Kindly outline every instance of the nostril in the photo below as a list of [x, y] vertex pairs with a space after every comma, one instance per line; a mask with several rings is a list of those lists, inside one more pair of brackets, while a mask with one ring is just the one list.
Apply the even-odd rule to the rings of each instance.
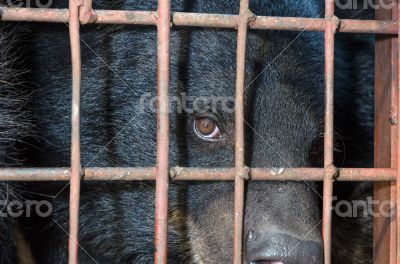
[[302, 240], [287, 234], [277, 233], [263, 233], [251, 231], [247, 234], [246, 253], [246, 259], [251, 264], [322, 264], [322, 245], [320, 242], [312, 241], [302, 241]]

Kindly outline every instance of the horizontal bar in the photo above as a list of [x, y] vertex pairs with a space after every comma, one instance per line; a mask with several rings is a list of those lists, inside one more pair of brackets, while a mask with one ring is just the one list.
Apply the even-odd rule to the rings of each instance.
[[[253, 16], [249, 23], [249, 29], [256, 29], [284, 30], [303, 31], [316, 31], [323, 32], [325, 28], [325, 23], [323, 18], [304, 18], [282, 17]], [[5, 21], [18, 21], [67, 23], [69, 19], [68, 9], [26, 8], [14, 8], [0, 7], [0, 20]], [[176, 26], [210, 27], [227, 28], [238, 28], [239, 15], [211, 14], [176, 12], [172, 14], [172, 24]], [[156, 25], [157, 19], [157, 12], [153, 11], [132, 11], [110, 10], [96, 10], [94, 19], [87, 23], [106, 24], [124, 24], [147, 25]], [[369, 20], [341, 19], [339, 22], [338, 32], [349, 33], [363, 33], [386, 34], [398, 34], [398, 21], [381, 21]]]
[[[252, 29], [288, 30], [297, 31], [314, 31], [323, 32], [325, 28], [325, 22], [323, 18], [309, 18], [291, 17], [253, 16], [249, 23], [249, 28]], [[201, 26], [208, 27], [236, 28], [238, 24], [238, 16], [234, 15], [207, 14], [191, 13], [178, 13], [173, 14], [173, 24], [177, 26], [194, 26], [199, 27]], [[368, 20], [342, 19], [339, 22], [338, 32], [347, 33], [365, 33], [388, 34], [397, 34], [397, 21], [382, 21]]]
[[[132, 181], [155, 180], [156, 176], [155, 168], [110, 167], [96, 168], [87, 168], [83, 170], [82, 174], [84, 174], [83, 180], [93, 181], [98, 180], [123, 181]], [[310, 181], [322, 181], [324, 177], [324, 168], [252, 168], [250, 171], [250, 180], [282, 180], [301, 181], [305, 180]], [[2, 168], [0, 171], [0, 181], [70, 181], [70, 168]], [[207, 169], [201, 168], [193, 168], [173, 167], [170, 171], [170, 179], [180, 181], [193, 181], [197, 180], [204, 181], [233, 181], [235, 178], [236, 168], [211, 168]], [[335, 180], [340, 181], [396, 181], [397, 170], [390, 168], [340, 168], [339, 175]]]

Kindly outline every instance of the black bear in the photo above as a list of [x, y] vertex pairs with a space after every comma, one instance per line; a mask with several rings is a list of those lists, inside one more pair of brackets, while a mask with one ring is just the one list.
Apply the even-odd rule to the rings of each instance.
[[[278, 175], [282, 168], [320, 166], [323, 134], [324, 82], [324, 33], [249, 30], [247, 42], [245, 105], [246, 164], [250, 167], [275, 168]], [[141, 27], [129, 25], [92, 25], [82, 27], [81, 39], [83, 63], [81, 129], [83, 167], [127, 166], [138, 167], [151, 167], [155, 165], [156, 114], [154, 110], [156, 79], [156, 31], [154, 27]], [[171, 108], [170, 165], [189, 167], [231, 167], [234, 163], [234, 100], [237, 32], [233, 29], [175, 28], [171, 32], [170, 84]], [[30, 116], [12, 122], [6, 138], [20, 142], [16, 145], [23, 150], [23, 165], [39, 167], [69, 166], [70, 152], [71, 67], [67, 24], [27, 24], [29, 49], [24, 53], [26, 93], [20, 97], [30, 101], [23, 106], [1, 107], [6, 116]], [[320, 189], [315, 182], [298, 181], [248, 182], [246, 186], [244, 263], [321, 264], [322, 260]], [[153, 262], [154, 185], [150, 182], [82, 182], [80, 213], [80, 263], [149, 263]], [[169, 227], [169, 263], [230, 263], [232, 259], [233, 225], [233, 182], [190, 182], [170, 184]], [[335, 84], [336, 94], [336, 129], [338, 136], [336, 162], [343, 166], [370, 166], [373, 117], [372, 97], [373, 46], [369, 38], [358, 36], [353, 37], [339, 35], [337, 39]], [[22, 220], [36, 263], [65, 263], [67, 259], [68, 221], [68, 186], [64, 183], [27, 183], [24, 187], [31, 193], [49, 194], [54, 210], [50, 218], [33, 217]], [[347, 233], [346, 221], [339, 218], [334, 233], [333, 251], [334, 263], [371, 263], [371, 235], [368, 229], [352, 223], [352, 234]], [[250, 10], [257, 16], [323, 17], [324, 4], [319, 0], [280, 1], [250, 0]], [[173, 0], [171, 11], [205, 13], [238, 14], [239, 1]], [[94, 9], [157, 10], [157, 1], [131, 0], [108, 1], [100, 0], [94, 3]], [[5, 226], [3, 248], [13, 252], [9, 225]], [[52, 7], [67, 7], [67, 1], [56, 1]], [[352, 250], [351, 243], [358, 241], [358, 250]], [[9, 124], [1, 119], [0, 129]], [[7, 263], [16, 263], [11, 259]]]

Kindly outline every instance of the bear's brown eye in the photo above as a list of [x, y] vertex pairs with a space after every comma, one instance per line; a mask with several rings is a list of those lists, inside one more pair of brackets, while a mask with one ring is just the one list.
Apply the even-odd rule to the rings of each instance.
[[205, 117], [201, 117], [203, 118], [199, 118], [194, 121], [194, 130], [197, 136], [204, 140], [213, 141], [215, 141], [221, 138], [222, 136], [221, 132], [216, 122], [212, 119]]

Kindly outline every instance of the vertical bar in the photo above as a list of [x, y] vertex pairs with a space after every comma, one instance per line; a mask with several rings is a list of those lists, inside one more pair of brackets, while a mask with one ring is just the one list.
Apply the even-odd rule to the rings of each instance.
[[[399, 211], [400, 205], [400, 162], [399, 156], [400, 150], [400, 125], [397, 120], [397, 157], [396, 161], [397, 161], [396, 167], [397, 169], [396, 192], [396, 222], [396, 249], [397, 247], [396, 254], [396, 262], [400, 264], [400, 245], [399, 241], [400, 237], [400, 209]], [[400, 109], [399, 105], [400, 101], [400, 93], [399, 89], [400, 79], [400, 50], [399, 52], [400, 46], [400, 24], [398, 25], [397, 48], [397, 87], [396, 85], [397, 91], [397, 119], [400, 117]], [[400, 11], [400, 1], [398, 0], [396, 1], [397, 13], [398, 15]]]
[[169, 173], [169, 114], [168, 116], [169, 106], [168, 92], [169, 86], [169, 50], [170, 26], [171, 22], [170, 17], [170, 0], [158, 0], [157, 34], [157, 105], [158, 109], [157, 114], [157, 143], [156, 172], [155, 217], [155, 264], [167, 263], [167, 259], [168, 215], [168, 195]]
[[333, 187], [333, 178], [335, 170], [333, 163], [333, 139], [334, 99], [334, 35], [338, 24], [338, 20], [334, 15], [334, 0], [325, 0], [325, 126], [324, 149], [324, 166], [325, 172], [323, 186], [323, 231], [324, 253], [324, 264], [331, 264], [331, 232], [332, 212], [331, 208]]
[[71, 131], [71, 170], [70, 193], [70, 201], [69, 210], [70, 214], [69, 221], [69, 264], [78, 264], [78, 237], [79, 215], [80, 182], [80, 172], [81, 168], [80, 159], [80, 94], [81, 72], [80, 42], [79, 31], [79, 18], [78, 3], [74, 0], [69, 0], [69, 32], [71, 49], [72, 71], [72, 96]]
[[[375, 47], [375, 99], [374, 158], [374, 167], [386, 167], [397, 168], [398, 164], [397, 139], [397, 128], [393, 124], [398, 123], [397, 110], [398, 81], [397, 66], [397, 59], [398, 55], [397, 46], [397, 36], [383, 35], [377, 35]], [[374, 251], [373, 263], [378, 264], [396, 264], [396, 222], [393, 218], [379, 214], [374, 218], [373, 247]], [[391, 201], [393, 205], [396, 201], [396, 182], [379, 182], [374, 184], [374, 200], [379, 201]], [[390, 9], [378, 8], [376, 11], [376, 20], [397, 20], [397, 8]], [[397, 0], [386, 0], [385, 3], [388, 7]], [[376, 205], [374, 210], [378, 210], [378, 205]]]
[[248, 19], [251, 12], [248, 10], [249, 0], [240, 0], [240, 9], [238, 30], [237, 49], [236, 87], [235, 94], [235, 161], [236, 174], [235, 177], [235, 198], [234, 202], [235, 206], [234, 211], [234, 252], [233, 263], [238, 264], [242, 263], [242, 251], [244, 206], [244, 190], [245, 184], [244, 180], [246, 171], [244, 167], [245, 166], [244, 159], [244, 94], [243, 96], [245, 73], [245, 66], [246, 46]]

